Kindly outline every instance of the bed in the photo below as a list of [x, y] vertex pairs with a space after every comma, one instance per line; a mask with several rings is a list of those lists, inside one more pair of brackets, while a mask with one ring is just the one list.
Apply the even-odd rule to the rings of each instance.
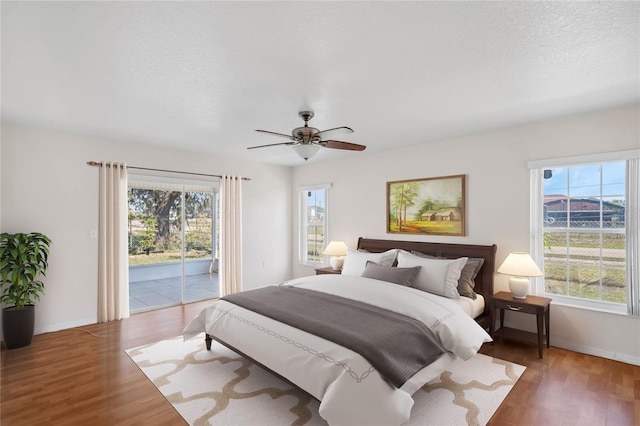
[[[342, 275], [320, 275], [295, 279], [271, 288], [251, 290], [219, 300], [202, 310], [186, 327], [183, 333], [185, 340], [205, 333], [208, 348], [214, 339], [305, 391], [320, 401], [319, 413], [330, 424], [400, 425], [409, 419], [413, 400], [411, 396], [421, 387], [437, 377], [457, 358], [470, 359], [483, 344], [492, 340], [486, 331], [490, 323], [496, 246], [433, 243], [359, 238], [357, 249], [348, 253]], [[323, 320], [309, 322], [322, 324], [318, 330], [303, 331], [296, 322], [305, 318], [287, 318], [299, 305], [299, 297], [308, 295], [328, 300], [315, 300], [300, 314], [306, 316], [315, 310], [330, 317], [345, 315], [344, 321], [362, 324], [376, 323], [375, 331], [391, 327], [422, 330], [432, 337], [434, 347], [422, 347], [423, 338], [411, 335], [401, 342], [415, 342], [407, 345], [394, 343], [394, 339], [405, 339], [399, 332], [386, 330], [389, 342], [378, 342], [381, 351], [390, 346], [418, 354], [421, 362], [389, 359], [389, 352], [371, 355], [371, 347], [350, 346], [363, 331], [345, 331], [347, 335], [330, 339], [322, 333]], [[449, 280], [450, 271], [465, 264], [472, 259], [481, 261], [474, 279], [477, 298], [472, 302], [473, 319], [460, 303], [464, 297], [445, 297], [418, 288], [424, 273], [432, 273], [443, 266]], [[261, 312], [262, 302], [271, 298], [292, 304], [274, 314]], [[351, 320], [352, 313], [362, 309], [369, 319]], [[354, 309], [335, 308], [340, 303], [353, 304]], [[356, 345], [371, 343], [370, 339], [363, 337]], [[380, 279], [379, 273], [390, 274], [390, 278]], [[410, 274], [413, 286], [404, 284]], [[391, 320], [382, 319], [383, 311]], [[388, 371], [400, 365], [400, 371]], [[444, 292], [451, 288], [443, 285]]]

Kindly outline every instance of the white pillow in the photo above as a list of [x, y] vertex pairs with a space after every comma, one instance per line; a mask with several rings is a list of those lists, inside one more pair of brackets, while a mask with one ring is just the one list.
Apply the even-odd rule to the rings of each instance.
[[457, 288], [460, 274], [468, 259], [467, 257], [456, 259], [436, 259], [424, 258], [413, 255], [405, 251], [398, 252], [398, 267], [408, 267], [421, 266], [420, 270], [413, 282], [412, 287], [438, 295], [456, 299], [460, 297]]
[[376, 263], [379, 265], [392, 266], [395, 260], [397, 251], [395, 248], [382, 253], [375, 253], [363, 252], [348, 248], [342, 271], [342, 275], [361, 276], [365, 269], [367, 261], [371, 261]]

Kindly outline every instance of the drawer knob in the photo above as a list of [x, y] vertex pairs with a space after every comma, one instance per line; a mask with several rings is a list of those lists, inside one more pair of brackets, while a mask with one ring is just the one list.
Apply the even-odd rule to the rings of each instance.
[[523, 308], [521, 307], [516, 307], [509, 305], [507, 305], [508, 309], [512, 310], [513, 311], [519, 311]]

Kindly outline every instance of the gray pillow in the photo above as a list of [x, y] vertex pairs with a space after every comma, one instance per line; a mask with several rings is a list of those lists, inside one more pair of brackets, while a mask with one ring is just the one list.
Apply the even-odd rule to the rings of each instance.
[[466, 264], [462, 270], [458, 282], [458, 291], [461, 296], [467, 297], [475, 300], [477, 296], [474, 290], [475, 284], [475, 279], [484, 262], [484, 258], [469, 258]]
[[400, 268], [389, 266], [376, 264], [375, 262], [367, 261], [365, 268], [361, 276], [364, 277], [388, 282], [405, 286], [410, 286], [420, 270], [420, 266], [408, 268]]
[[[457, 290], [460, 295], [475, 300], [477, 296], [474, 290], [475, 284], [475, 279], [484, 262], [484, 258], [469, 258], [462, 270], [458, 282]], [[432, 258], [441, 258], [443, 257], [432, 256], [416, 251], [412, 251], [411, 253], [419, 257]]]

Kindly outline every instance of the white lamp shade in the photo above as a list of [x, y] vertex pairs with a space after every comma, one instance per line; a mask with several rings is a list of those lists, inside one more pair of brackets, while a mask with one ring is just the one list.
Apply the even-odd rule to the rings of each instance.
[[512, 275], [509, 282], [509, 287], [513, 297], [520, 299], [524, 299], [529, 291], [529, 279], [526, 277], [536, 277], [544, 275], [527, 252], [512, 252], [507, 257], [500, 267], [498, 268], [497, 272], [508, 275]]
[[328, 245], [323, 252], [324, 255], [335, 256], [346, 256], [348, 247], [343, 241], [331, 241]]
[[320, 147], [314, 144], [309, 143], [305, 144], [294, 145], [293, 148], [298, 155], [306, 161], [314, 156], [320, 148]]
[[496, 272], [519, 277], [536, 277], [544, 275], [527, 252], [511, 252]]

